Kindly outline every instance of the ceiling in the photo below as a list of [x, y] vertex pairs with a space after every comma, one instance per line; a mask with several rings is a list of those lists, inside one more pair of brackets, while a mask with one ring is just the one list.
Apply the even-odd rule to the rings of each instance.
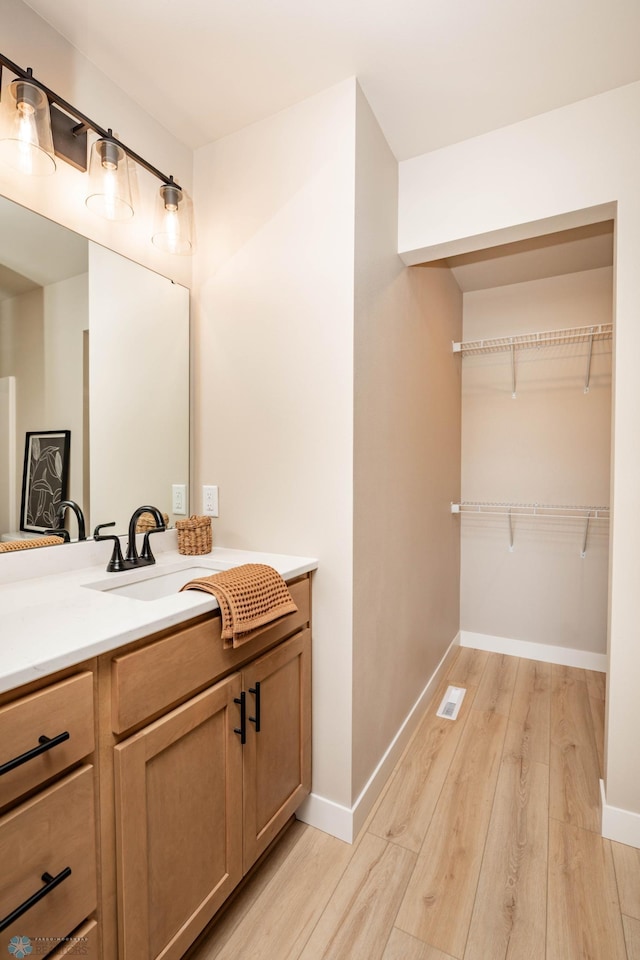
[[27, 0], [30, 6], [187, 146], [198, 147], [281, 110], [355, 74], [398, 160], [406, 159], [640, 79], [640, 3], [636, 0], [374, 0], [183, 0], [109, 0], [109, 4], [81, 0]]
[[463, 293], [551, 277], [613, 265], [614, 243], [613, 221], [606, 221], [477, 251], [448, 258], [447, 263]]
[[59, 225], [1, 196], [0, 199], [0, 300], [11, 298], [36, 288], [45, 286], [86, 272], [88, 268], [88, 244], [86, 239]]

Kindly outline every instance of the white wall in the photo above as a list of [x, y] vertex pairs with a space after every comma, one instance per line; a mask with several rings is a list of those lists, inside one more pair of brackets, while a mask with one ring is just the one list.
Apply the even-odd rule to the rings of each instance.
[[[406, 268], [396, 252], [398, 166], [362, 93], [358, 89], [356, 158], [354, 468], [353, 796], [355, 802], [428, 683], [459, 628], [459, 529], [449, 505], [460, 493], [460, 368], [451, 350], [451, 340], [461, 337], [462, 295], [447, 266]], [[375, 798], [376, 788], [362, 802], [365, 812]]]
[[189, 385], [187, 376], [189, 349], [189, 290], [94, 243], [89, 244], [90, 513], [91, 526], [116, 521], [115, 532], [125, 533], [131, 513], [142, 504], [153, 504], [173, 522], [171, 485], [189, 483]]
[[[83, 333], [88, 325], [88, 274], [78, 276], [52, 284], [44, 288], [44, 403], [44, 417], [41, 429], [67, 429], [71, 431], [70, 466], [68, 497], [83, 504], [83, 426], [84, 416], [83, 379]], [[74, 520], [71, 529], [71, 537], [77, 537]]]
[[44, 394], [45, 370], [44, 339], [44, 288], [37, 288], [0, 303], [0, 376], [15, 376], [16, 426], [15, 492], [16, 500], [15, 515], [19, 523], [24, 456], [25, 432], [44, 429], [43, 425], [45, 417]]
[[640, 725], [640, 702], [637, 696], [637, 680], [640, 667], [640, 562], [636, 545], [640, 537], [640, 502], [637, 497], [640, 457], [637, 439], [640, 420], [640, 379], [637, 375], [637, 359], [640, 354], [640, 325], [637, 318], [640, 296], [640, 185], [637, 159], [640, 154], [640, 82], [610, 92], [400, 164], [399, 248], [406, 262], [419, 261], [532, 235], [591, 219], [606, 219], [613, 203], [616, 214], [615, 311], [616, 328], [613, 393], [614, 418], [612, 480], [612, 518], [608, 668], [606, 787], [607, 804], [628, 812], [640, 843], [640, 802], [640, 755], [636, 748], [636, 732]]
[[[474, 501], [607, 506], [609, 501], [611, 422], [611, 341], [594, 342], [589, 392], [584, 391], [589, 346], [586, 342], [522, 350], [516, 352], [516, 396], [513, 400], [510, 352], [471, 355], [463, 357], [462, 499]], [[473, 633], [603, 654], [606, 650], [608, 587], [608, 523], [592, 522], [585, 557], [581, 557], [585, 521], [513, 518], [514, 546], [510, 552], [508, 518], [462, 514], [461, 629]], [[464, 341], [612, 322], [612, 268], [605, 268], [464, 293]]]
[[[83, 378], [82, 373], [83, 331], [88, 324], [87, 274], [78, 276], [39, 288], [0, 303], [0, 376], [14, 375], [16, 382], [16, 476], [15, 480], [16, 518], [19, 518], [25, 435], [26, 431], [71, 429], [71, 458], [68, 496], [82, 503]], [[10, 532], [4, 525], [1, 532]]]
[[197, 295], [193, 333], [195, 397], [195, 497], [203, 482], [220, 485], [220, 518], [213, 523], [214, 542], [225, 546], [272, 550], [321, 558], [314, 585], [313, 685], [316, 692], [313, 702], [313, 791], [338, 804], [350, 806], [351, 780], [353, 389], [353, 260], [355, 155], [355, 81], [349, 80], [279, 114], [199, 150], [195, 158], [196, 217], [200, 243], [193, 268]]
[[[171, 174], [190, 193], [192, 182], [192, 153], [139, 107], [118, 85], [103, 74], [20, 0], [0, 0], [0, 21], [2, 25], [2, 52], [21, 68], [32, 67], [35, 77], [105, 128], [110, 127], [121, 140], [167, 175]], [[58, 161], [54, 176], [26, 177], [0, 163], [0, 193], [90, 238], [187, 286], [191, 279], [191, 259], [161, 253], [150, 242], [153, 219], [153, 204], [159, 181], [141, 169], [137, 170], [137, 191], [136, 214], [130, 222], [110, 223], [90, 213], [85, 206], [87, 177], [63, 161]], [[3, 83], [14, 78], [3, 71]]]
[[17, 457], [16, 444], [16, 426], [15, 377], [7, 376], [0, 376], [0, 532], [17, 531], [18, 523], [16, 488], [17, 477], [16, 462]]

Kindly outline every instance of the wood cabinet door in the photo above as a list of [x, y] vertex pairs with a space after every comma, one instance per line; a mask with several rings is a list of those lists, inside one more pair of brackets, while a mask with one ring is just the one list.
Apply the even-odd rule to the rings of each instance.
[[306, 629], [243, 669], [243, 687], [247, 700], [247, 740], [244, 750], [243, 787], [244, 818], [243, 867], [245, 873], [272, 840], [310, 791], [311, 773], [311, 638], [310, 629]]
[[236, 673], [179, 707], [114, 748], [118, 886], [119, 957], [123, 960], [173, 960], [181, 957], [239, 881], [242, 874], [242, 744], [234, 729], [240, 727], [240, 707], [233, 701], [241, 695], [240, 673]]

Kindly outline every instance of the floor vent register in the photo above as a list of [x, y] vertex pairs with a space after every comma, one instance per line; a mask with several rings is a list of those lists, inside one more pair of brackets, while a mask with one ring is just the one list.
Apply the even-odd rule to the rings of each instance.
[[452, 720], [456, 719], [466, 692], [465, 688], [453, 686], [449, 686], [436, 714], [439, 717]]

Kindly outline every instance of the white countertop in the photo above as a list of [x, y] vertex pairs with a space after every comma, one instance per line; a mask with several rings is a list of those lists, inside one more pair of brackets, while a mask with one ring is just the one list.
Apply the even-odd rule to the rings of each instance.
[[217, 601], [210, 595], [197, 591], [178, 592], [153, 600], [142, 600], [90, 588], [87, 584], [115, 586], [196, 566], [211, 568], [211, 573], [244, 563], [263, 563], [272, 566], [287, 580], [317, 568], [316, 559], [215, 547], [210, 554], [195, 557], [178, 554], [176, 531], [153, 535], [151, 542], [156, 559], [155, 565], [121, 573], [106, 573], [106, 567], [111, 551], [111, 543], [72, 544], [0, 555], [0, 692], [11, 689], [217, 608]]

